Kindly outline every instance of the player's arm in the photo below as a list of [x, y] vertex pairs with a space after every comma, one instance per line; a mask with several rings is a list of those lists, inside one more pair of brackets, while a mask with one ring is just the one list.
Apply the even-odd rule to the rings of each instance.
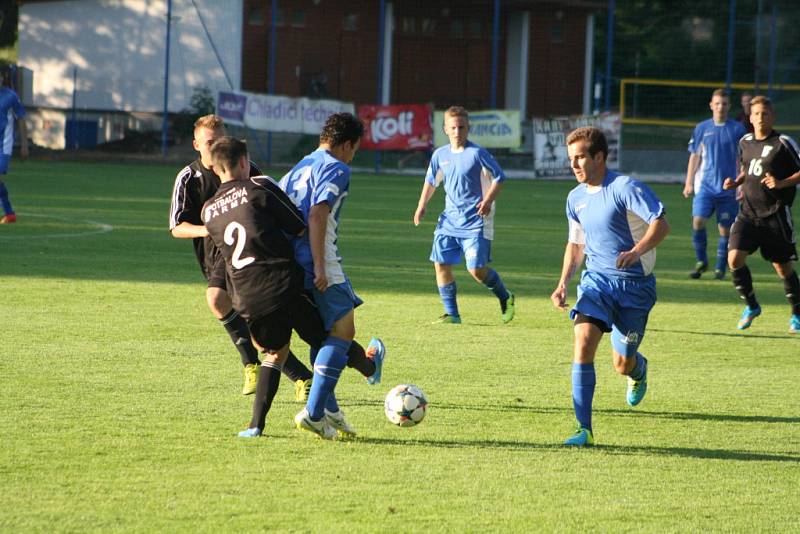
[[627, 268], [635, 264], [643, 254], [656, 247], [666, 237], [670, 230], [670, 228], [663, 213], [661, 216], [653, 220], [649, 225], [647, 230], [642, 238], [631, 250], [622, 252], [618, 255], [616, 264], [617, 268], [622, 269]]
[[209, 235], [205, 226], [201, 225], [197, 225], [184, 221], [174, 227], [170, 230], [173, 237], [178, 238], [201, 238]]
[[685, 185], [683, 192], [683, 195], [686, 199], [694, 193], [694, 178], [702, 160], [701, 154], [691, 153], [689, 157]]
[[568, 242], [566, 246], [563, 261], [561, 275], [558, 284], [550, 297], [553, 304], [556, 308], [563, 310], [568, 310], [568, 305], [566, 300], [567, 294], [567, 288], [570, 281], [579, 267], [582, 265], [584, 258], [584, 244], [572, 242]]
[[422, 220], [426, 212], [426, 207], [436, 190], [436, 187], [426, 180], [423, 186], [418, 204], [413, 219], [415, 226], [418, 226]]
[[800, 181], [800, 171], [799, 171], [782, 180], [777, 178], [767, 171], [763, 179], [762, 177], [761, 183], [770, 189], [781, 189], [796, 186]]
[[490, 214], [492, 205], [500, 191], [502, 186], [502, 182], [494, 180], [489, 189], [477, 206], [478, 212], [479, 215], [484, 217]]
[[723, 189], [726, 190], [734, 189], [740, 186], [744, 182], [745, 174], [742, 170], [738, 175], [735, 179], [728, 178], [727, 177], [723, 183]]
[[327, 230], [328, 219], [331, 211], [330, 206], [327, 202], [321, 202], [311, 207], [308, 218], [308, 222], [309, 242], [313, 260], [314, 270], [314, 285], [319, 291], [323, 292], [328, 288], [328, 283], [325, 271], [325, 238]]

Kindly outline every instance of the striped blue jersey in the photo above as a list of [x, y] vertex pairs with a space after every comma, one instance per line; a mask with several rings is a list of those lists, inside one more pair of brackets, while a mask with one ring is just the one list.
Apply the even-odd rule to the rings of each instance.
[[654, 248], [642, 255], [639, 262], [626, 269], [618, 269], [615, 265], [620, 252], [631, 250], [637, 242], [641, 240], [652, 222], [664, 214], [665, 207], [648, 186], [634, 179], [608, 170], [601, 186], [579, 185], [570, 192], [567, 199], [566, 212], [569, 224], [569, 243], [583, 244], [586, 257], [586, 268], [590, 271], [623, 278], [640, 278], [651, 274], [655, 265], [656, 254]]
[[[324, 203], [329, 204], [330, 210], [325, 239], [325, 271], [330, 285], [338, 284], [346, 282], [337, 245], [339, 217], [343, 202], [349, 191], [350, 171], [348, 166], [334, 157], [326, 150], [318, 149], [305, 157], [288, 173], [281, 180], [279, 185], [292, 200], [302, 213], [307, 225], [312, 206]], [[308, 233], [293, 239], [296, 259], [306, 272], [306, 281], [313, 280], [314, 274], [313, 261]]]
[[701, 156], [702, 161], [694, 177], [694, 189], [696, 194], [701, 193], [716, 195], [722, 193], [734, 198], [736, 190], [724, 191], [722, 185], [726, 178], [735, 179], [738, 174], [737, 162], [739, 140], [748, 132], [740, 122], [730, 119], [720, 126], [711, 119], [698, 123], [688, 144], [688, 151]]
[[444, 210], [438, 220], [436, 233], [457, 237], [468, 237], [481, 236], [489, 240], [493, 239], [495, 205], [491, 206], [491, 213], [485, 218], [478, 214], [477, 206], [493, 182], [503, 182], [506, 176], [489, 151], [468, 140], [466, 145], [462, 150], [454, 151], [449, 144], [438, 148], [432, 156], [425, 179], [427, 183], [437, 188], [443, 182], [446, 196]]
[[0, 87], [0, 140], [2, 143], [0, 150], [0, 154], [7, 156], [12, 154], [14, 131], [14, 121], [25, 116], [25, 112], [19, 98], [15, 92], [9, 88], [4, 87]]

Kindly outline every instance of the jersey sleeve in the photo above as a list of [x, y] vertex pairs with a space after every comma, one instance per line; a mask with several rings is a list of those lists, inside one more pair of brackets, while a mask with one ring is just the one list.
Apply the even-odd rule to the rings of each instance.
[[337, 163], [332, 165], [327, 165], [320, 168], [319, 174], [319, 178], [316, 180], [311, 199], [311, 207], [323, 203], [327, 203], [332, 207], [346, 192], [349, 185], [350, 173], [349, 169], [346, 165]]
[[266, 199], [266, 207], [269, 211], [276, 219], [281, 230], [286, 233], [292, 235], [298, 235], [307, 229], [301, 212], [273, 179], [267, 176], [258, 176], [250, 180], [260, 188], [264, 190]]
[[566, 214], [568, 222], [568, 242], [581, 245], [585, 244], [585, 236], [583, 228], [577, 217], [577, 215], [574, 211], [571, 204], [568, 199], [566, 207]]
[[182, 169], [176, 177], [174, 184], [171, 202], [169, 221], [169, 229], [171, 230], [183, 222], [195, 223], [191, 221], [197, 221], [203, 205], [197, 205], [196, 199], [197, 195], [193, 194], [193, 190], [196, 186], [197, 182], [194, 178], [192, 169], [187, 166]]
[[703, 127], [701, 123], [696, 126], [690, 139], [688, 145], [688, 151], [693, 154], [697, 154], [700, 152], [701, 148], [703, 132]]
[[426, 183], [427, 183], [434, 187], [438, 187], [442, 180], [442, 177], [440, 172], [439, 163], [438, 150], [432, 155], [426, 174], [425, 179]]
[[665, 213], [664, 205], [651, 189], [643, 183], [633, 179], [630, 179], [620, 190], [619, 194], [622, 201], [627, 210], [631, 211], [643, 220], [650, 224]]
[[797, 172], [800, 170], [800, 149], [794, 139], [786, 135], [781, 135], [779, 138], [781, 143], [789, 156], [789, 166], [791, 170], [788, 176]]
[[506, 178], [504, 172], [495, 159], [488, 150], [481, 148], [478, 153], [479, 160], [484, 170], [488, 171], [494, 182], [502, 183]]

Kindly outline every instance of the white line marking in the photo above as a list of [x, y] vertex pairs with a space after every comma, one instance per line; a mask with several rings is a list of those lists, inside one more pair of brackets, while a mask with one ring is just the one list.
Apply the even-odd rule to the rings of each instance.
[[[105, 223], [89, 220], [73, 219], [52, 215], [47, 215], [24, 213], [17, 213], [23, 217], [36, 217], [53, 219], [73, 223], [85, 223], [97, 228], [82, 232], [33, 235], [4, 235], [0, 234], [0, 240], [19, 240], [42, 239], [69, 237], [78, 237], [106, 233], [113, 231], [113, 226]], [[8, 225], [9, 229], [19, 222]]]

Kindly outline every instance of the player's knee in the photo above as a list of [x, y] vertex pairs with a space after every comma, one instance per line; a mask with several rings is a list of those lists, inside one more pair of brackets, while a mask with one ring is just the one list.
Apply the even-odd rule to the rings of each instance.
[[228, 314], [231, 311], [232, 307], [230, 299], [226, 292], [218, 288], [208, 288], [206, 294], [208, 307], [217, 318], [221, 318]]
[[484, 267], [478, 268], [471, 268], [467, 270], [475, 280], [480, 283], [484, 283], [483, 282], [488, 274], [488, 268]]
[[614, 349], [612, 361], [613, 365], [616, 372], [623, 375], [628, 375], [632, 371], [635, 366], [636, 361], [635, 358], [630, 357], [626, 357], [615, 350]]

